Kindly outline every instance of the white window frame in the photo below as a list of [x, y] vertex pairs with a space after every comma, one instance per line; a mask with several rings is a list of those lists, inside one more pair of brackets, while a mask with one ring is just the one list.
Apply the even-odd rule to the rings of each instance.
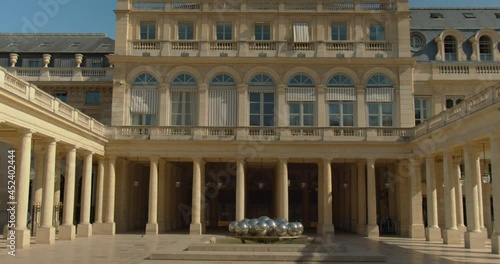
[[[386, 25], [379, 23], [372, 23], [370, 24], [369, 33], [369, 37], [370, 41], [386, 41], [387, 39], [387, 29]], [[376, 38], [372, 39], [372, 34], [373, 32], [375, 35], [375, 37]], [[374, 30], [376, 31], [372, 32], [372, 29], [376, 29]], [[379, 30], [382, 29], [383, 29], [383, 31]]]
[[[430, 118], [431, 114], [431, 97], [425, 96], [417, 96], [414, 98], [415, 110], [415, 125], [418, 125], [423, 122]], [[417, 118], [417, 113], [420, 112], [420, 118]], [[427, 102], [425, 107], [424, 101], [425, 102]]]
[[[349, 23], [344, 21], [333, 21], [330, 25], [330, 40], [333, 41], [345, 41], [349, 40]], [[345, 26], [345, 39], [340, 38], [338, 39], [334, 39], [334, 26]], [[336, 33], [340, 36], [341, 35], [339, 31], [339, 30], [337, 30], [338, 32]]]
[[[276, 96], [274, 92], [272, 93], [260, 91], [249, 91], [249, 125], [253, 127], [271, 127], [275, 126], [275, 114]], [[251, 108], [253, 104], [258, 104], [259, 106], [259, 113], [255, 114], [251, 112]], [[274, 98], [273, 102], [265, 102], [264, 98], [266, 94], [272, 94]], [[257, 125], [252, 125], [251, 122], [251, 117], [254, 116], [259, 116], [259, 124]], [[259, 96], [259, 102], [251, 101], [251, 94], [258, 94]], [[265, 112], [265, 106], [267, 105], [272, 105], [272, 113], [270, 114]], [[265, 124], [265, 117], [272, 117], [272, 124], [268, 125]]]
[[[139, 30], [139, 39], [144, 40], [153, 40], [157, 39], [157, 25], [156, 21], [140, 21]], [[146, 28], [146, 32], [143, 32], [143, 25], [148, 25]], [[147, 35], [143, 38], [143, 34]], [[152, 30], [154, 31], [151, 31], [151, 24], [152, 26]], [[153, 34], [152, 38], [151, 35], [151, 34]]]
[[[194, 40], [195, 38], [195, 26], [193, 21], [179, 21], [177, 26], [178, 34], [177, 33], [178, 40]], [[181, 25], [186, 25], [186, 32], [184, 32], [184, 36], [181, 36]], [[192, 31], [192, 38], [189, 38], [188, 34], [189, 30], [189, 27], [191, 27]]]
[[[394, 103], [392, 102], [374, 102], [370, 103], [367, 103], [368, 126], [372, 127], [394, 127]], [[386, 106], [390, 106], [391, 108], [391, 114], [384, 114], [383, 111], [383, 107]], [[370, 105], [377, 106], [378, 110], [376, 114], [374, 114], [370, 113]], [[370, 117], [372, 117], [375, 116], [378, 118], [377, 123], [378, 124], [374, 125], [370, 124]], [[391, 121], [391, 125], [384, 125], [384, 117], [390, 117]]]
[[[172, 91], [171, 98], [171, 120], [170, 122], [172, 126], [191, 126], [195, 125], [196, 121], [196, 104], [197, 100], [196, 97], [196, 93], [189, 91]], [[181, 104], [181, 113], [174, 113], [174, 104]], [[174, 92], [180, 94], [180, 101], [173, 101], [173, 96]], [[176, 124], [172, 121], [174, 121], [174, 116], [179, 116], [180, 118], [181, 124]], [[187, 117], [190, 117], [190, 123], [186, 122]], [[189, 94], [191, 96], [190, 100], [186, 100]], [[190, 109], [190, 114], [187, 110], [188, 108], [188, 104]]]
[[[328, 104], [328, 126], [335, 127], [354, 127], [356, 114], [355, 111], [355, 105], [353, 101], [329, 101]], [[330, 106], [336, 104], [338, 104], [340, 113], [336, 114], [331, 113], [331, 109]], [[346, 114], [344, 108], [345, 108], [345, 104], [351, 104], [352, 109], [352, 113], [350, 114]], [[345, 117], [349, 117], [347, 116], [351, 116], [352, 120], [352, 125], [345, 125]], [[332, 117], [338, 119], [339, 119], [339, 125], [332, 125], [331, 123]]]
[[[288, 115], [289, 125], [295, 127], [311, 127], [315, 126], [315, 102], [311, 101], [295, 101], [293, 102], [288, 102], [289, 115], [288, 113]], [[299, 107], [299, 113], [291, 113], [292, 105], [297, 104]], [[298, 116], [299, 118], [300, 124], [296, 125], [297, 124], [292, 124], [292, 116]], [[313, 112], [309, 113], [304, 113], [304, 106], [306, 105], [310, 105]], [[311, 117], [312, 123], [306, 125], [304, 121], [306, 117]]]

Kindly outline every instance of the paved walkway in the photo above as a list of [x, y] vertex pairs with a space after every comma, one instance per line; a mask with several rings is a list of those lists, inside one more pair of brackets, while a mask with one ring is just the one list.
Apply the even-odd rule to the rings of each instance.
[[[30, 249], [17, 251], [15, 257], [9, 256], [5, 248], [6, 240], [0, 240], [0, 263], [16, 264], [21, 263], [90, 263], [94, 264], [101, 263], [145, 264], [164, 263], [174, 263], [178, 264], [201, 263], [189, 261], [157, 261], [147, 260], [148, 256], [159, 247], [167, 250], [178, 251], [182, 250], [192, 243], [198, 242], [201, 238], [187, 235], [173, 235], [143, 236], [139, 234], [103, 236], [94, 236], [90, 238], [79, 238], [74, 241], [56, 241], [56, 245], [39, 245], [33, 244]], [[424, 263], [428, 264], [437, 263], [500, 263], [500, 256], [491, 254], [489, 241], [484, 249], [478, 250], [463, 249], [463, 245], [450, 246], [435, 242], [427, 242], [423, 240], [414, 240], [396, 237], [384, 237], [376, 239], [368, 239], [354, 235], [342, 235], [335, 235], [334, 242], [344, 244], [350, 253], [361, 250], [386, 255], [388, 264], [413, 263]], [[227, 264], [235, 262], [207, 261], [203, 264]], [[247, 262], [243, 260], [236, 263], [254, 264], [257, 262]], [[263, 264], [276, 264], [276, 262], [265, 263], [259, 262]]]

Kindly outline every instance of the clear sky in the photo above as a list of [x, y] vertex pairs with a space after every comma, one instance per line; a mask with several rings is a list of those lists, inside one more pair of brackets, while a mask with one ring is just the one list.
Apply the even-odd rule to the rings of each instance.
[[[0, 32], [49, 33], [57, 32], [58, 33], [105, 33], [113, 39], [115, 35], [115, 16], [112, 10], [116, 8], [116, 0], [0, 0], [0, 10], [3, 10], [0, 20]], [[410, 0], [410, 6], [415, 7], [439, 6], [446, 7], [469, 7], [473, 6], [482, 7], [500, 7], [500, 0]]]

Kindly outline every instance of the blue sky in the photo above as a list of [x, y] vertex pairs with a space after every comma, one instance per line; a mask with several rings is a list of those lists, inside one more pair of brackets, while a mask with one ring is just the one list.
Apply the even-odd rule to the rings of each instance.
[[[112, 10], [116, 8], [116, 0], [1, 0], [0, 5], [0, 10], [3, 10], [0, 25], [0, 32], [6, 32], [45, 33], [49, 32], [68, 33], [78, 32], [87, 33], [105, 33], [113, 39], [115, 35], [115, 16]], [[500, 0], [410, 0], [410, 5], [414, 7], [439, 6], [447, 7], [486, 6], [500, 6]]]

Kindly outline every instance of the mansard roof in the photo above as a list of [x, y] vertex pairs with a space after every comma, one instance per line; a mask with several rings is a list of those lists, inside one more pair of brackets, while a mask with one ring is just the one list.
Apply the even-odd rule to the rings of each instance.
[[411, 8], [411, 21], [410, 26], [412, 30], [440, 30], [452, 28], [465, 30], [490, 28], [493, 29], [500, 29], [500, 8]]
[[12, 52], [35, 53], [101, 53], [108, 54], [113, 53], [115, 41], [104, 34], [61, 33], [0, 33], [0, 52]]

